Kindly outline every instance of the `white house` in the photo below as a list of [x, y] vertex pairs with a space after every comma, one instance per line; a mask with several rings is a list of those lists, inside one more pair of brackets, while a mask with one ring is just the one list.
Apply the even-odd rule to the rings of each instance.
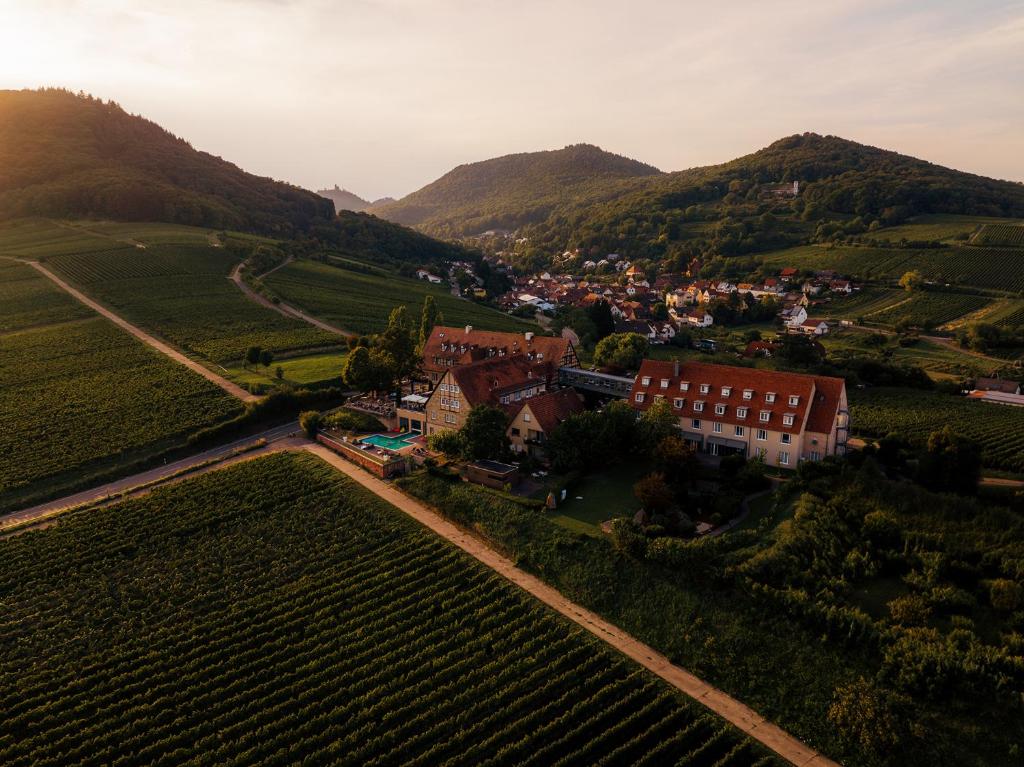
[[798, 326], [799, 331], [805, 334], [815, 336], [822, 336], [829, 332], [829, 325], [824, 320], [816, 319], [807, 319]]
[[789, 328], [797, 328], [804, 324], [807, 320], [807, 309], [797, 304], [796, 306], [792, 306], [787, 309], [783, 309], [780, 315], [784, 324]]
[[706, 311], [702, 309], [693, 309], [681, 315], [681, 319], [685, 321], [690, 326], [702, 328], [710, 327], [713, 323], [713, 317]]

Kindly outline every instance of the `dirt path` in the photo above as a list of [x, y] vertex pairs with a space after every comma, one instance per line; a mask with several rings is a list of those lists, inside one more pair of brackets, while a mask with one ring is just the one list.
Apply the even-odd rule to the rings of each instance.
[[67, 293], [151, 347], [192, 370], [244, 402], [257, 401], [258, 397], [246, 391], [236, 384], [217, 374], [173, 348], [142, 330], [74, 288], [36, 261], [25, 261]]
[[922, 338], [962, 354], [990, 362], [997, 367], [1003, 367], [1012, 364], [1012, 360], [1006, 360], [989, 356], [980, 352], [962, 347], [953, 339], [943, 337], [927, 335], [923, 335]]
[[[241, 273], [247, 262], [243, 261], [236, 265], [228, 277], [242, 292], [249, 299], [264, 307], [290, 318], [301, 320], [318, 328], [334, 334], [346, 337], [353, 335], [353, 333], [329, 324], [283, 302], [275, 303], [251, 288], [242, 278]], [[290, 263], [293, 259], [290, 255], [286, 261], [265, 273], [262, 277], [266, 276]]]
[[305, 448], [437, 534], [445, 538], [504, 577], [720, 716], [794, 765], [838, 765], [763, 718], [753, 710], [685, 670], [672, 664], [666, 657], [599, 616], [567, 599], [561, 593], [534, 576], [516, 567], [511, 561], [433, 511], [322, 446], [310, 444]]

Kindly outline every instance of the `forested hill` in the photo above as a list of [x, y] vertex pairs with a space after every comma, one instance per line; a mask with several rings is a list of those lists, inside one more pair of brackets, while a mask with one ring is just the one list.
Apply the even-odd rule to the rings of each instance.
[[[836, 137], [810, 133], [784, 138], [757, 152], [723, 164], [646, 177], [633, 182], [631, 187], [601, 180], [610, 194], [593, 193], [586, 199], [565, 198], [542, 218], [519, 228], [534, 256], [579, 247], [585, 252], [617, 252], [636, 258], [681, 260], [694, 256], [746, 254], [806, 242], [830, 241], [836, 237], [867, 236], [875, 229], [899, 223], [912, 216], [932, 213], [1024, 217], [1024, 185], [961, 172], [904, 155]], [[773, 187], [799, 181], [799, 195], [773, 194]], [[517, 210], [512, 207], [491, 214], [516, 220]]]
[[58, 89], [0, 91], [0, 220], [25, 216], [110, 218], [118, 220], [163, 221], [218, 228], [227, 228], [287, 236], [330, 222], [334, 212], [332, 202], [313, 193], [272, 179], [255, 176], [220, 158], [195, 149], [149, 120], [128, 114], [116, 104]]
[[558, 150], [516, 154], [459, 166], [425, 187], [393, 203], [372, 207], [372, 213], [398, 223], [415, 226], [431, 234], [455, 237], [474, 234], [490, 229], [513, 229], [525, 224], [543, 222], [554, 210], [612, 197], [632, 188], [633, 181], [662, 174], [658, 169], [640, 162], [604, 151], [593, 145], [579, 144]]
[[341, 189], [336, 184], [333, 189], [326, 189], [318, 190], [317, 194], [328, 199], [332, 200], [337, 211], [345, 211], [360, 212], [366, 210], [372, 203], [345, 189]]

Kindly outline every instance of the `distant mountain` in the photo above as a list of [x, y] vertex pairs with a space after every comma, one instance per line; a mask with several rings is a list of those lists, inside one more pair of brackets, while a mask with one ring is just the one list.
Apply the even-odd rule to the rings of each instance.
[[658, 169], [640, 162], [604, 151], [595, 146], [580, 143], [559, 150], [517, 154], [460, 166], [423, 188], [395, 202], [373, 207], [376, 215], [401, 224], [415, 226], [430, 234], [453, 237], [474, 234], [491, 229], [512, 229], [528, 224], [541, 222], [561, 206], [610, 198], [630, 189], [633, 181], [662, 174]]
[[347, 190], [342, 189], [335, 185], [333, 189], [326, 189], [318, 190], [317, 194], [333, 201], [337, 212], [344, 210], [355, 212], [361, 212], [370, 207], [372, 203]]
[[255, 176], [218, 157], [193, 149], [190, 144], [142, 117], [130, 115], [114, 103], [55, 89], [31, 91], [0, 91], [0, 219], [29, 216], [84, 217], [160, 221], [288, 235], [305, 232], [333, 220], [332, 203], [312, 193], [272, 179]]

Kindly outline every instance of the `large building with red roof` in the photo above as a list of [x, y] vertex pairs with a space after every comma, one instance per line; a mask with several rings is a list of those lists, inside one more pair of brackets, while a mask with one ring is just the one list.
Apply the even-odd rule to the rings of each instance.
[[464, 328], [437, 326], [433, 330], [423, 349], [423, 370], [433, 385], [438, 384], [447, 371], [455, 367], [495, 358], [505, 358], [521, 355], [532, 361], [554, 363], [555, 367], [566, 366], [574, 367], [579, 363], [571, 341], [562, 337], [539, 336], [532, 332], [514, 333], [478, 330], [469, 325]]
[[849, 426], [847, 395], [843, 379], [837, 378], [695, 362], [644, 360], [634, 383], [629, 401], [635, 409], [642, 412], [658, 402], [666, 402], [677, 417], [682, 437], [701, 452], [720, 456], [739, 453], [751, 458], [759, 457], [768, 465], [794, 469], [800, 461], [813, 461], [845, 452]]

